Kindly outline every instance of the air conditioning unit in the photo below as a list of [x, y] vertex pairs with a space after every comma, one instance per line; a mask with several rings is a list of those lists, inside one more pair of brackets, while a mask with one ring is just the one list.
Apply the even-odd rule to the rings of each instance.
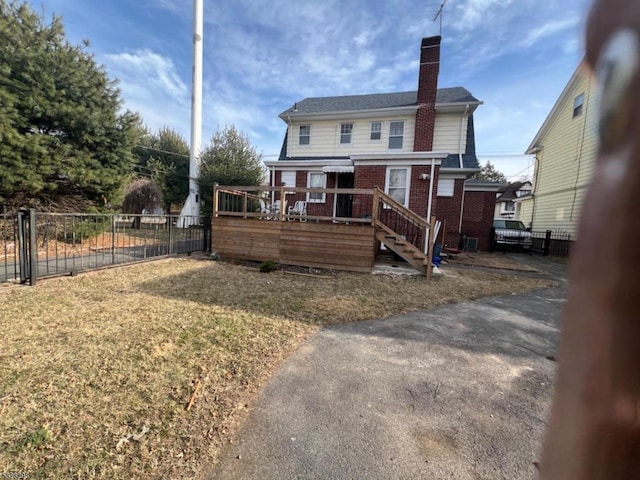
[[463, 250], [466, 251], [470, 251], [474, 252], [478, 250], [478, 238], [472, 237], [464, 237], [464, 245]]

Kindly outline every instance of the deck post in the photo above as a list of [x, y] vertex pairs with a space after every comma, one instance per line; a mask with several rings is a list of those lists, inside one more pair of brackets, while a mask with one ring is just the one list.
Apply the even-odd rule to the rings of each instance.
[[243, 210], [244, 216], [243, 218], [247, 219], [247, 201], [248, 193], [249, 192], [245, 191], [243, 197]]
[[429, 226], [428, 244], [427, 267], [427, 280], [431, 280], [433, 269], [433, 265], [432, 267], [434, 245], [433, 244], [434, 227], [436, 220], [436, 216], [431, 216]]
[[213, 192], [213, 217], [216, 218], [218, 217], [219, 201], [219, 193], [218, 189], [219, 187], [218, 183], [214, 183]]
[[379, 191], [378, 187], [374, 187], [372, 198], [373, 196], [372, 215], [372, 225], [375, 225], [379, 212]]
[[283, 185], [281, 186], [280, 199], [280, 209], [279, 216], [280, 214], [280, 219], [282, 222], [286, 221], [285, 215], [286, 207], [286, 197], [285, 186]]

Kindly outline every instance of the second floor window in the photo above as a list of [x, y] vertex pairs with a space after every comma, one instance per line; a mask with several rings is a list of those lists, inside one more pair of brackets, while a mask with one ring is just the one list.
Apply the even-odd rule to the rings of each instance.
[[310, 143], [310, 125], [301, 125], [299, 128], [299, 145], [309, 145]]
[[380, 140], [381, 138], [382, 124], [381, 122], [372, 122], [371, 125], [370, 136], [370, 140]]
[[341, 123], [341, 128], [340, 143], [343, 144], [350, 144], [352, 140], [352, 136], [353, 124], [351, 123], [343, 123], [342, 125]]
[[389, 149], [403, 149], [404, 121], [396, 121], [394, 122], [390, 122], [389, 133]]
[[574, 103], [573, 116], [574, 118], [582, 114], [584, 101], [584, 93], [583, 93], [579, 95], [574, 99]]

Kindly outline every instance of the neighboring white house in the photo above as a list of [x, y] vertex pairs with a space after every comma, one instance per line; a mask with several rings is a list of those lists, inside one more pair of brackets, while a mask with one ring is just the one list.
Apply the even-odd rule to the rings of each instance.
[[521, 203], [515, 201], [531, 195], [532, 191], [532, 183], [528, 181], [524, 182], [515, 182], [507, 185], [498, 190], [498, 195], [496, 199], [494, 218], [512, 219], [518, 217], [518, 210]]
[[597, 152], [596, 109], [596, 83], [585, 64], [581, 63], [571, 78], [526, 152], [526, 154], [535, 154], [536, 165], [531, 198], [515, 201], [520, 208], [518, 218], [534, 230], [550, 230], [563, 231], [570, 234], [572, 239], [576, 239], [578, 222], [583, 201], [594, 170]]

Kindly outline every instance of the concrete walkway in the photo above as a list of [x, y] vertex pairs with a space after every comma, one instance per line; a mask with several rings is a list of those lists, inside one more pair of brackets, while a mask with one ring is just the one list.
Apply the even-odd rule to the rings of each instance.
[[558, 323], [564, 295], [563, 287], [523, 295], [499, 297], [442, 307], [428, 312], [417, 312], [377, 321], [348, 324], [323, 329], [291, 356], [269, 381], [237, 440], [224, 452], [220, 464], [206, 476], [213, 479], [510, 479], [532, 479], [551, 397], [555, 365], [553, 358], [558, 338]]

